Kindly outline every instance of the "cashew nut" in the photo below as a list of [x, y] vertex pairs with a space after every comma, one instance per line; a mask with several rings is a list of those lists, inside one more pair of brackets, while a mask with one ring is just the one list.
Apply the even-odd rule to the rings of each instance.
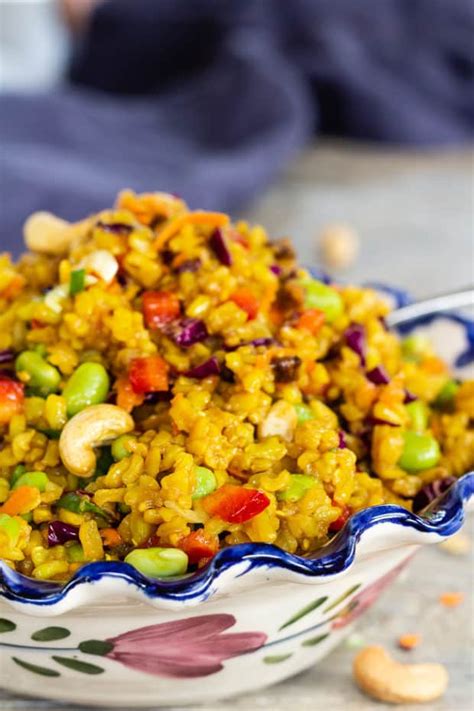
[[91, 272], [108, 284], [112, 282], [119, 268], [119, 265], [116, 259], [109, 251], [100, 249], [102, 250], [96, 250], [85, 256], [78, 265], [78, 268], [85, 268], [90, 272]]
[[297, 415], [294, 406], [283, 400], [281, 400], [274, 403], [270, 409], [269, 413], [261, 423], [259, 427], [259, 436], [262, 438], [272, 436], [279, 436], [285, 440], [290, 441], [297, 424]]
[[91, 224], [91, 217], [76, 223], [70, 223], [48, 212], [41, 211], [34, 213], [28, 217], [24, 224], [23, 230], [25, 245], [32, 251], [52, 255], [59, 256], [68, 252], [73, 242], [83, 237], [87, 232]]
[[394, 660], [382, 646], [370, 646], [361, 650], [355, 658], [353, 665], [353, 673], [358, 686], [366, 693], [377, 700], [392, 703], [416, 703], [432, 701], [442, 696], [448, 685], [448, 674], [444, 666], [435, 663], [425, 664], [403, 664]]
[[330, 268], [337, 269], [345, 269], [351, 266], [356, 260], [359, 250], [359, 239], [356, 232], [346, 225], [328, 225], [321, 234], [319, 244], [321, 257], [325, 265]]
[[94, 473], [96, 466], [96, 457], [94, 448], [114, 439], [134, 429], [134, 422], [131, 416], [124, 410], [116, 405], [108, 404], [98, 404], [86, 408], [71, 418], [66, 424], [61, 433], [59, 441], [59, 452], [64, 465], [71, 473], [81, 477], [89, 477]]

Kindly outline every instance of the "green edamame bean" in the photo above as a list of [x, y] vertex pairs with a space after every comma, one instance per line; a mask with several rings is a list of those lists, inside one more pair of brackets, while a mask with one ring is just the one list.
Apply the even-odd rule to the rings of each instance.
[[195, 471], [196, 477], [196, 483], [192, 497], [194, 499], [202, 498], [212, 492], [217, 488], [217, 481], [214, 473], [210, 469], [201, 466], [197, 466]]
[[428, 355], [431, 351], [431, 345], [429, 339], [425, 336], [418, 334], [413, 334], [415, 335], [407, 336], [402, 342], [402, 355], [407, 360], [418, 362], [424, 355]]
[[112, 443], [111, 448], [111, 453], [114, 460], [118, 461], [131, 455], [132, 453], [129, 445], [137, 440], [133, 435], [126, 434], [119, 437]]
[[307, 490], [311, 488], [315, 483], [315, 478], [309, 475], [297, 474], [293, 474], [289, 485], [285, 490], [277, 494], [277, 498], [280, 500], [294, 502], [303, 497]]
[[70, 562], [84, 562], [84, 552], [81, 544], [77, 543], [78, 542], [74, 542], [69, 545], [66, 545], [65, 549], [67, 560]]
[[11, 546], [14, 547], [18, 540], [20, 534], [21, 528], [21, 524], [19, 520], [7, 514], [2, 513], [0, 516], [0, 530], [7, 536]]
[[438, 393], [433, 404], [437, 408], [446, 410], [451, 408], [454, 403], [454, 399], [458, 390], [460, 386], [455, 380], [451, 379], [446, 382]]
[[46, 358], [47, 354], [47, 349], [45, 345], [41, 343], [38, 343], [32, 347], [32, 350], [39, 354], [42, 358]]
[[32, 472], [26, 472], [21, 475], [15, 482], [12, 487], [12, 489], [17, 489], [18, 487], [26, 485], [27, 486], [36, 487], [40, 492], [44, 492], [48, 483], [48, 479], [47, 475], [43, 472], [37, 471]]
[[317, 308], [325, 313], [326, 319], [329, 323], [334, 321], [343, 313], [343, 302], [339, 293], [333, 288], [317, 280], [309, 280], [302, 283], [306, 291], [305, 304], [306, 308]]
[[314, 419], [315, 415], [309, 406], [305, 404], [298, 404], [294, 406], [297, 416], [297, 420], [299, 424], [303, 423], [310, 420]]
[[416, 400], [406, 405], [406, 409], [409, 415], [411, 429], [417, 432], [422, 432], [426, 429], [428, 422], [428, 409], [424, 402], [420, 400]]
[[30, 376], [27, 385], [41, 394], [46, 395], [57, 391], [61, 380], [61, 376], [58, 370], [50, 364], [37, 352], [31, 350], [29, 351], [23, 351], [17, 358], [15, 364], [16, 373], [25, 372]]
[[109, 390], [110, 381], [107, 371], [101, 363], [87, 362], [78, 366], [69, 379], [63, 391], [62, 395], [66, 399], [68, 416], [72, 416], [89, 406], [102, 403], [106, 400]]
[[438, 443], [431, 435], [423, 434], [407, 430], [404, 434], [404, 448], [398, 464], [401, 468], [410, 471], [418, 471], [430, 468], [437, 464], [440, 458], [440, 451]]
[[136, 549], [130, 552], [125, 558], [125, 562], [131, 565], [143, 574], [153, 577], [170, 577], [184, 574], [187, 570], [188, 564], [188, 557], [184, 551], [176, 548], [167, 548], [155, 547], [157, 548], [140, 549]]

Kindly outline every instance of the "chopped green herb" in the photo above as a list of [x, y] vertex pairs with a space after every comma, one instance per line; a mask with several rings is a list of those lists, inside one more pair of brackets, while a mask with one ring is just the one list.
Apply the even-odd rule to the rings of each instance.
[[70, 278], [70, 295], [72, 296], [84, 290], [85, 284], [85, 269], [79, 269], [72, 272]]
[[109, 519], [113, 517], [109, 512], [93, 503], [87, 496], [81, 495], [75, 492], [68, 492], [59, 499], [56, 505], [58, 508], [62, 508], [80, 514], [88, 512], [92, 513], [102, 518]]

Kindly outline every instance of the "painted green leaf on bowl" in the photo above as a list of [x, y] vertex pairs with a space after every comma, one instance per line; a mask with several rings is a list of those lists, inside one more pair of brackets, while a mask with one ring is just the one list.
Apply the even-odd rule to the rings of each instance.
[[278, 630], [282, 630], [287, 627], [296, 622], [319, 607], [327, 601], [327, 596], [323, 596], [318, 598], [301, 609], [281, 626]]

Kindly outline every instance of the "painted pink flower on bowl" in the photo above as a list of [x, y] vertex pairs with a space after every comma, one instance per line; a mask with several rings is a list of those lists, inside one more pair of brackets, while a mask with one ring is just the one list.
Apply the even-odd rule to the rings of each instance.
[[220, 671], [223, 667], [223, 661], [239, 655], [259, 649], [266, 642], [267, 636], [261, 632], [253, 632], [223, 633], [235, 624], [236, 620], [232, 614], [211, 614], [139, 628], [107, 640], [107, 643], [114, 646], [105, 654], [107, 658], [120, 662], [126, 666], [149, 674], [175, 678], [188, 678], [206, 676]]
[[333, 629], [340, 629], [351, 623], [363, 614], [377, 599], [380, 595], [397, 577], [408, 561], [404, 561], [403, 563], [397, 566], [358, 593], [337, 615], [333, 620], [331, 627]]

